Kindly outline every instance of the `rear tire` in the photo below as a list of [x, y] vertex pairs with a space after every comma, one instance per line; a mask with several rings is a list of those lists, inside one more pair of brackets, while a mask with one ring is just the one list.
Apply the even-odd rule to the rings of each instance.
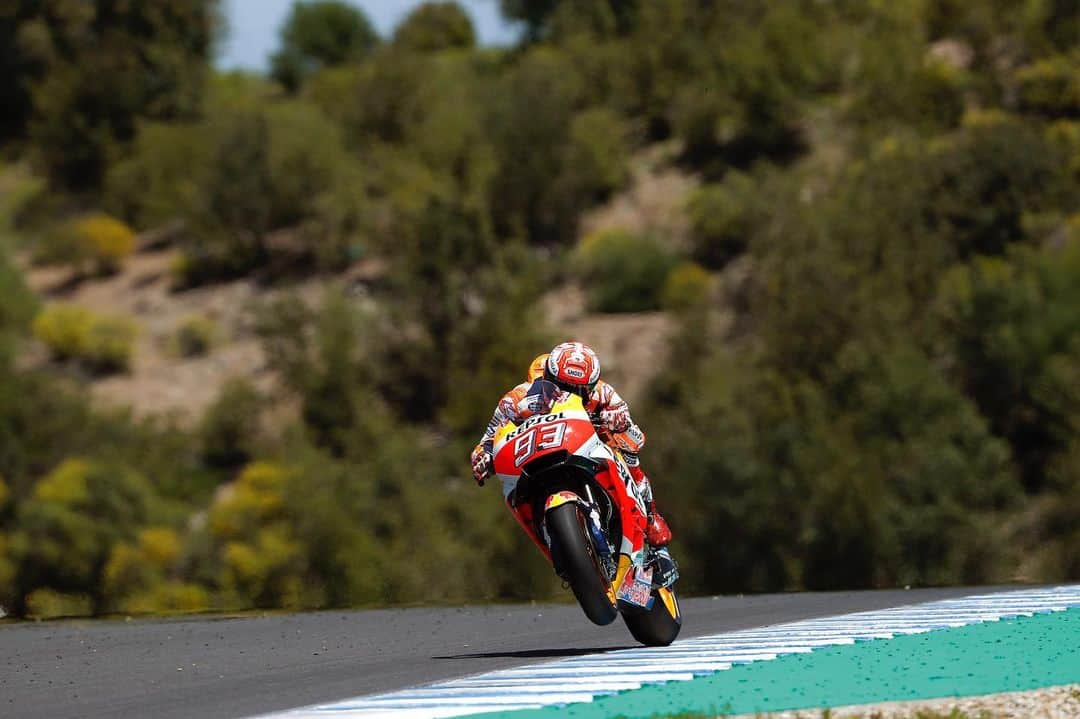
[[[626, 611], [623, 616], [628, 629], [636, 640], [647, 646], [668, 646], [675, 640], [681, 629], [681, 612], [675, 592], [669, 589], [653, 590], [654, 601], [651, 610]], [[669, 592], [670, 600], [675, 608], [675, 616], [673, 616], [660, 592]]]
[[596, 550], [586, 524], [586, 519], [577, 503], [567, 503], [548, 511], [546, 515], [546, 526], [551, 539], [551, 551], [585, 614], [596, 625], [609, 625], [618, 614], [617, 607], [610, 594], [610, 583], [605, 576]]

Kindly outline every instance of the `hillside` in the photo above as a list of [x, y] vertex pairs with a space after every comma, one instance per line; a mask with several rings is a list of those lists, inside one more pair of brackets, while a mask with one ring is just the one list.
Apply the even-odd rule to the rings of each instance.
[[[170, 272], [183, 253], [167, 228], [149, 231], [139, 238], [134, 252], [115, 273], [102, 277], [82, 277], [65, 266], [40, 266], [24, 260], [27, 284], [43, 301], [74, 304], [102, 314], [117, 313], [133, 317], [141, 328], [128, 370], [120, 375], [88, 377], [94, 401], [102, 406], [132, 409], [137, 417], [168, 415], [188, 426], [200, 419], [230, 379], [243, 378], [279, 403], [290, 404], [290, 398], [268, 363], [254, 327], [258, 308], [267, 306], [285, 294], [298, 296], [315, 309], [327, 289], [339, 286], [360, 293], [383, 274], [378, 262], [360, 261], [338, 271], [267, 286], [252, 277], [179, 291]], [[666, 345], [673, 320], [662, 311], [611, 314], [588, 312], [585, 294], [577, 281], [556, 286], [536, 303], [543, 323], [554, 337], [579, 339], [593, 346], [605, 359], [605, 375], [632, 404], [643, 398], [648, 381], [665, 362]], [[641, 154], [631, 163], [633, 179], [625, 190], [589, 212], [582, 220], [582, 235], [617, 229], [653, 233], [685, 246], [689, 228], [684, 204], [699, 182], [670, 163], [670, 147], [659, 146]], [[177, 349], [177, 335], [192, 318], [206, 318], [214, 328], [213, 343], [203, 356], [185, 357]], [[492, 404], [504, 388], [491, 387]], [[48, 362], [45, 354], [35, 351], [36, 362]]]
[[499, 3], [523, 31], [518, 48], [478, 48], [467, 15], [455, 3], [419, 7], [389, 36], [379, 38], [362, 12], [333, 0], [295, 4], [268, 73], [219, 73], [211, 65], [220, 7], [216, 0], [60, 3], [19, 0], [0, 16], [0, 95], [0, 606], [15, 616], [535, 599], [560, 591], [494, 493], [478, 494], [467, 459], [500, 391], [517, 382], [533, 356], [568, 336], [590, 342], [650, 438], [642, 459], [673, 530], [686, 594], [1066, 580], [1080, 576], [1080, 23], [1075, 3], [1025, 2], [775, 3], [680, 0]]

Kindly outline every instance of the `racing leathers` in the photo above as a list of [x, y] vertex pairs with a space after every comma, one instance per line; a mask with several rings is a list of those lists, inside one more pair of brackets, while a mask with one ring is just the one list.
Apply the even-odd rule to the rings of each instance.
[[[671, 530], [656, 508], [650, 481], [641, 466], [639, 454], [645, 442], [645, 434], [633, 421], [627, 404], [609, 383], [599, 380], [584, 404], [601, 440], [610, 447], [620, 451], [649, 513], [645, 537], [654, 548], [666, 545], [671, 541]], [[502, 396], [480, 442], [473, 451], [471, 459], [475, 479], [481, 484], [493, 471], [492, 455], [494, 438], [497, 430], [507, 422], [518, 424], [527, 416], [530, 399], [526, 396], [532, 384], [531, 380], [518, 385]]]

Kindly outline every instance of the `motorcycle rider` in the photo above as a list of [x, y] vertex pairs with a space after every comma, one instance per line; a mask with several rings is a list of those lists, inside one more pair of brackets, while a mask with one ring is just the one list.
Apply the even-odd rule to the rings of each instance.
[[580, 342], [564, 342], [553, 348], [549, 353], [537, 356], [530, 365], [525, 382], [508, 391], [499, 402], [480, 442], [472, 452], [471, 461], [474, 477], [480, 486], [493, 472], [492, 448], [496, 431], [507, 422], [520, 423], [530, 409], [525, 405], [533, 399], [527, 396], [532, 383], [541, 378], [548, 380], [564, 391], [576, 394], [582, 398], [599, 436], [608, 446], [621, 452], [648, 510], [646, 537], [652, 547], [663, 547], [671, 541], [672, 535], [667, 523], [657, 510], [649, 478], [641, 467], [638, 455], [645, 442], [645, 434], [632, 420], [628, 406], [611, 385], [600, 379], [600, 361], [594, 350]]

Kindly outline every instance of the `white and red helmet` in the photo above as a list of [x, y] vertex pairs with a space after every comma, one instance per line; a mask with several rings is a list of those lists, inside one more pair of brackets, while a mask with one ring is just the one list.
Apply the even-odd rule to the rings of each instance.
[[554, 347], [548, 355], [544, 368], [544, 377], [566, 391], [576, 394], [584, 398], [589, 396], [599, 379], [601, 370], [599, 358], [593, 349], [579, 342], [565, 342]]

